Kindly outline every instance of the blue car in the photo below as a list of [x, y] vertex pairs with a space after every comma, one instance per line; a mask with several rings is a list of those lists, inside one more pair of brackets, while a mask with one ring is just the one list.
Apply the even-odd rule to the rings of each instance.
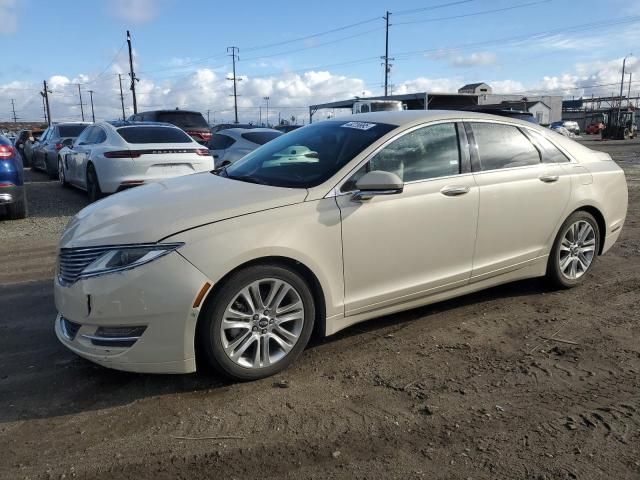
[[9, 139], [4, 136], [0, 135], [0, 208], [4, 207], [9, 218], [12, 219], [18, 219], [25, 218], [27, 214], [27, 210], [26, 193], [24, 183], [24, 174], [22, 157]]

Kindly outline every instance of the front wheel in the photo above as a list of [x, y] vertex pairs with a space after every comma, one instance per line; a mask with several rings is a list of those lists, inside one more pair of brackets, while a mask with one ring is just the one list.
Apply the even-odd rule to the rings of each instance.
[[208, 364], [223, 374], [236, 380], [247, 381], [268, 377], [285, 369], [298, 358], [307, 344], [312, 332], [315, 318], [315, 305], [311, 291], [305, 280], [295, 272], [285, 267], [274, 265], [260, 265], [247, 268], [232, 274], [222, 287], [208, 303], [200, 319], [198, 334], [201, 350]]
[[592, 268], [599, 250], [600, 244], [599, 226], [593, 216], [584, 210], [573, 213], [563, 224], [556, 238], [548, 260], [547, 275], [548, 280], [555, 286], [561, 288], [571, 288], [583, 282], [587, 272]]
[[58, 179], [60, 184], [64, 187], [68, 187], [69, 185], [65, 175], [64, 168], [64, 166], [62, 158], [58, 157]]

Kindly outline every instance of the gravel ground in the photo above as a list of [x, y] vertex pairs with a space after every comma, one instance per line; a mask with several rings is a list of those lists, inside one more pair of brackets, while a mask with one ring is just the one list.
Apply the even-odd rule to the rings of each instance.
[[[541, 280], [519, 282], [358, 325], [308, 348], [296, 365], [274, 378], [243, 384], [230, 384], [206, 375], [160, 376], [130, 374], [104, 369], [74, 356], [58, 343], [51, 329], [54, 314], [50, 273], [35, 269], [0, 273], [0, 373], [0, 479], [78, 478], [99, 479], [299, 478], [554, 479], [640, 479], [640, 142], [589, 142], [589, 146], [611, 152], [626, 172], [630, 190], [630, 210], [620, 240], [608, 255], [600, 258], [583, 286], [567, 291], [550, 291]], [[36, 257], [52, 263], [53, 253], [37, 250], [50, 246], [72, 212], [84, 204], [84, 194], [35, 181], [28, 186], [34, 213], [49, 209], [34, 222], [0, 223], [0, 239], [16, 242], [2, 261], [15, 266]]]

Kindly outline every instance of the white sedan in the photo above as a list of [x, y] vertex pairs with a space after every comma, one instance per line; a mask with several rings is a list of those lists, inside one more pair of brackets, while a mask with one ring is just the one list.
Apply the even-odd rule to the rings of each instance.
[[193, 372], [199, 360], [236, 379], [249, 380], [271, 375], [290, 365], [303, 351], [311, 335], [329, 335], [364, 320], [432, 303], [515, 280], [545, 276], [555, 287], [568, 288], [589, 280], [595, 260], [610, 249], [620, 235], [627, 212], [627, 187], [624, 174], [610, 156], [528, 122], [471, 112], [403, 111], [363, 114], [311, 124], [269, 142], [237, 162], [216, 172], [173, 179], [128, 191], [89, 206], [72, 219], [62, 237], [55, 280], [56, 332], [61, 342], [77, 354], [108, 367], [139, 372]]
[[96, 201], [105, 195], [133, 187], [173, 177], [213, 170], [213, 160], [208, 149], [204, 148], [179, 128], [168, 124], [149, 122], [127, 122], [117, 121], [98, 123], [86, 128], [71, 146], [63, 148], [58, 154], [58, 167], [59, 181], [63, 186], [72, 185], [87, 191], [90, 201]]
[[230, 128], [213, 133], [212, 137], [209, 141], [208, 145], [215, 162], [216, 167], [221, 167], [235, 162], [260, 146], [284, 134], [278, 130], [267, 128]]

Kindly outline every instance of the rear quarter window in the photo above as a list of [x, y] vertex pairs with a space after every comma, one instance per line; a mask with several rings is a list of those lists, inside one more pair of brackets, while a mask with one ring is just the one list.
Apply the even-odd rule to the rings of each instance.
[[132, 126], [130, 127], [122, 127], [117, 129], [118, 134], [127, 142], [133, 144], [156, 143], [193, 143], [193, 139], [181, 130], [176, 128], [157, 126]]
[[58, 125], [59, 137], [78, 137], [82, 131], [86, 128], [86, 125]]

